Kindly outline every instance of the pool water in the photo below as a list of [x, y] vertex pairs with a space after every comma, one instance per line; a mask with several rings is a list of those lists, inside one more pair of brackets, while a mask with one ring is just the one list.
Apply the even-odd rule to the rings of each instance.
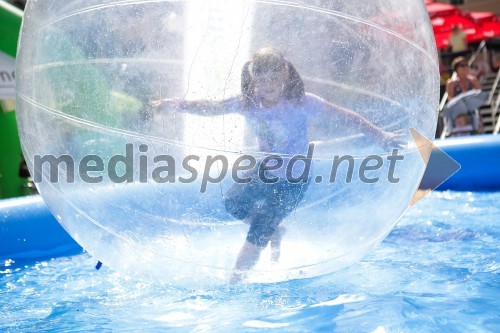
[[5, 262], [0, 265], [0, 332], [92, 332], [155, 332], [164, 331], [187, 332], [309, 332], [313, 331], [366, 332], [500, 332], [500, 265], [498, 256], [500, 241], [500, 193], [434, 192], [407, 212], [385, 241], [360, 262], [346, 269], [327, 276], [276, 284], [261, 284], [219, 287], [211, 289], [182, 289], [178, 287], [160, 286], [128, 279], [104, 267], [98, 271], [94, 269], [96, 260], [85, 254], [53, 259], [29, 264]]

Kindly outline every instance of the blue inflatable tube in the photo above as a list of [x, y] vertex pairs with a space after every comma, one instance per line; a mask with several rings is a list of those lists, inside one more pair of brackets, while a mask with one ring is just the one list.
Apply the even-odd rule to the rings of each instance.
[[0, 260], [4, 260], [11, 259], [18, 263], [42, 258], [53, 257], [81, 252], [81, 248], [66, 232], [60, 225], [51, 213], [39, 195], [33, 195], [24, 197], [0, 200]]
[[[477, 135], [458, 138], [450, 138], [442, 140], [437, 140], [433, 143], [460, 164], [460, 170], [438, 187], [437, 190], [474, 191], [500, 191], [500, 135]], [[426, 171], [424, 177], [431, 177], [433, 173], [432, 169]]]

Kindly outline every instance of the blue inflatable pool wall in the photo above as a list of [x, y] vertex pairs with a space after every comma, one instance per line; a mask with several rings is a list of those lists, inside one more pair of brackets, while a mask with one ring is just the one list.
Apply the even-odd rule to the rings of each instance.
[[0, 200], [0, 260], [12, 259], [17, 262], [21, 262], [34, 260], [38, 258], [53, 257], [75, 253], [82, 251], [81, 247], [70, 237], [53, 216], [39, 195], [32, 195], [30, 196]]
[[[460, 164], [460, 170], [438, 187], [437, 190], [474, 191], [500, 191], [500, 135], [477, 135], [458, 138], [450, 138], [443, 140], [436, 140], [434, 144]], [[428, 177], [432, 177], [433, 173], [439, 172], [429, 167], [424, 174], [423, 181]], [[435, 150], [431, 155], [431, 159], [436, 152]]]

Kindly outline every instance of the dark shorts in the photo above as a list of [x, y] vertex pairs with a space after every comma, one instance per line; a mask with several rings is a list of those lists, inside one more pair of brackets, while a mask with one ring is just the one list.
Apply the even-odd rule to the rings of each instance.
[[241, 220], [249, 218], [250, 228], [246, 240], [255, 245], [261, 247], [267, 246], [268, 242], [282, 220], [294, 210], [303, 198], [309, 184], [309, 182], [291, 183], [284, 179], [274, 183], [265, 183], [256, 176], [248, 184], [234, 184], [224, 196], [224, 200], [225, 206], [228, 212], [237, 219]]

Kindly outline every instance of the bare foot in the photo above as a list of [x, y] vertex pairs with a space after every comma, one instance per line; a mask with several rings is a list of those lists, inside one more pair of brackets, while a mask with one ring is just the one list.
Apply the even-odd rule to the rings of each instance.
[[246, 240], [239, 253], [232, 275], [228, 283], [233, 284], [241, 282], [245, 277], [247, 271], [254, 267], [258, 260], [259, 259], [262, 248], [255, 245], [247, 241]]
[[245, 273], [243, 272], [234, 270], [229, 280], [229, 284], [236, 284], [241, 283], [245, 276]]
[[286, 228], [285, 227], [280, 225], [276, 230], [272, 236], [270, 240], [271, 254], [271, 260], [274, 262], [278, 262], [280, 257], [281, 251], [281, 242], [283, 237], [286, 232]]

